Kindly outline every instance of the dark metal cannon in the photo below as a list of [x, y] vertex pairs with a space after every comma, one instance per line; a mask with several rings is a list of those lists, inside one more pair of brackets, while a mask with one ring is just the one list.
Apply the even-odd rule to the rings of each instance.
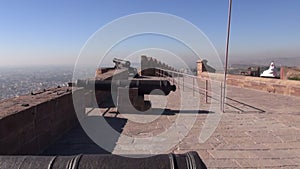
[[11, 169], [20, 168], [29, 169], [27, 168], [36, 169], [76, 169], [87, 169], [85, 168], [94, 169], [137, 169], [141, 168], [146, 169], [204, 169], [207, 167], [205, 165], [197, 153], [198, 152], [189, 152], [184, 154], [164, 154], [152, 156], [144, 158], [132, 158], [109, 154], [89, 155], [65, 156], [0, 156], [0, 168]]
[[129, 68], [131, 64], [130, 61], [125, 60], [117, 58], [114, 58], [113, 61], [115, 64], [115, 68]]
[[91, 79], [82, 80], [78, 80], [74, 83], [69, 83], [70, 86], [82, 87], [86, 89], [95, 91], [96, 101], [98, 106], [103, 104], [103, 98], [106, 98], [106, 102], [113, 102], [109, 107], [116, 107], [120, 110], [125, 110], [128, 112], [134, 111], [128, 107], [129, 104], [138, 110], [144, 111], [149, 109], [151, 105], [150, 101], [145, 101], [144, 95], [169, 95], [171, 91], [176, 91], [176, 86], [171, 84], [165, 77], [165, 79], [154, 77], [140, 76], [137, 72], [137, 68], [130, 67], [131, 63], [128, 61], [121, 59], [114, 58], [113, 61], [116, 65], [112, 68], [101, 68], [97, 69], [95, 78]]
[[138, 75], [137, 73], [137, 69], [132, 67], [131, 66], [131, 62], [123, 59], [115, 58], [114, 57], [113, 61], [115, 65], [115, 67], [113, 68], [118, 69], [127, 69], [129, 74], [129, 75], [134, 76]]
[[156, 89], [163, 91], [163, 93], [152, 93], [153, 94], [162, 94], [167, 95], [172, 91], [176, 91], [176, 87], [175, 85], [171, 85], [169, 81], [167, 80], [149, 80], [138, 79], [134, 79], [130, 80], [77, 80], [76, 86], [79, 87], [83, 87], [87, 89], [104, 90], [110, 91], [112, 89], [116, 91], [118, 87], [138, 88], [138, 94], [140, 95], [151, 94], [151, 92]]

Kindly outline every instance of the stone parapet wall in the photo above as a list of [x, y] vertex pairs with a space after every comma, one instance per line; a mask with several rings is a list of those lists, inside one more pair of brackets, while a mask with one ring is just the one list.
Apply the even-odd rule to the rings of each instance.
[[[70, 87], [64, 87], [60, 88], [55, 88], [47, 90], [37, 94], [26, 95], [15, 98], [4, 100], [0, 102], [0, 154], [37, 154], [43, 151], [47, 146], [55, 141], [59, 137], [78, 123], [72, 100], [72, 92]], [[82, 91], [80, 89], [76, 89], [74, 93]]]
[[290, 67], [281, 67], [280, 72], [280, 78], [286, 80], [290, 78], [296, 78], [300, 79], [300, 68]]
[[[264, 91], [271, 93], [284, 94], [282, 95], [295, 96], [300, 97], [300, 81], [286, 80], [268, 78], [264, 78], [247, 76], [232, 75], [228, 75], [227, 78], [227, 84], [229, 85], [236, 86], [244, 88], [248, 88], [253, 89]], [[204, 78], [208, 78], [214, 80], [220, 81], [220, 82], [224, 80], [224, 76], [223, 74], [202, 72], [204, 73], [198, 74], [198, 77]]]
[[178, 71], [178, 70], [158, 60], [154, 58], [143, 55], [142, 57], [141, 55], [141, 75], [144, 76], [156, 76], [156, 69], [154, 68], [159, 68], [172, 71]]
[[[19, 154], [17, 155], [28, 154], [32, 155], [40, 153], [52, 143], [53, 143], [66, 132], [78, 124], [79, 120], [85, 117], [85, 107], [97, 107], [101, 105], [107, 106], [106, 103], [112, 100], [112, 96], [111, 91], [93, 91], [82, 88], [70, 87], [57, 87], [18, 97], [0, 101], [0, 155], [6, 155]], [[128, 71], [121, 69], [116, 70], [112, 68], [105, 68], [97, 70], [97, 78], [104, 80], [111, 79], [114, 74], [117, 74], [119, 79], [128, 79]], [[75, 107], [78, 114], [75, 111]]]

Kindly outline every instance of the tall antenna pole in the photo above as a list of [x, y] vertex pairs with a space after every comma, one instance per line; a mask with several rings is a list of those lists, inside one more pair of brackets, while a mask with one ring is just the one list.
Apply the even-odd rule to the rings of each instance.
[[224, 113], [225, 106], [226, 90], [226, 81], [227, 77], [228, 63], [229, 44], [230, 34], [231, 18], [232, 2], [232, 0], [229, 0], [228, 17], [227, 34], [226, 44], [225, 59], [225, 69], [224, 76], [224, 80], [223, 84], [224, 83], [222, 103], [222, 110]]

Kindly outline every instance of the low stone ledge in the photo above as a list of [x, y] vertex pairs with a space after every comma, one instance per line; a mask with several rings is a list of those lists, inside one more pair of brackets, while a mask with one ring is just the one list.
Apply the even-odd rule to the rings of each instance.
[[[72, 87], [63, 87], [61, 88], [54, 88], [35, 94], [31, 94], [9, 99], [4, 100], [0, 102], [0, 154], [37, 154], [44, 150], [48, 145], [56, 140], [60, 136], [77, 124], [77, 119], [72, 100]], [[82, 89], [74, 89], [75, 92]]]
[[[264, 91], [271, 93], [275, 93], [280, 94], [291, 96], [295, 96], [299, 97], [300, 95], [300, 81], [287, 80], [277, 79], [268, 78], [254, 77], [248, 76], [232, 75], [228, 75], [227, 78], [227, 84], [229, 85], [236, 86], [244, 88], [254, 89]], [[198, 74], [198, 77], [209, 79], [222, 82], [224, 78], [224, 74], [202, 72], [204, 73]]]

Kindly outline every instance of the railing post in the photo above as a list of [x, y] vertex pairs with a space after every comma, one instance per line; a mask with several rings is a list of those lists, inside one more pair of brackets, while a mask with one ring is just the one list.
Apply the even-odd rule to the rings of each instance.
[[172, 77], [173, 83], [174, 85], [174, 72], [172, 72]]
[[182, 88], [184, 92], [184, 75], [182, 73], [183, 80], [182, 78], [182, 82], [183, 88]]
[[205, 83], [205, 102], [208, 103], [208, 81], [206, 78]]
[[193, 81], [193, 89], [192, 87], [193, 92], [193, 96], [195, 96], [195, 94], [194, 89], [195, 91], [194, 87], [195, 83], [194, 85], [194, 77], [192, 77]]
[[221, 89], [220, 100], [220, 109], [223, 113], [223, 84], [221, 81], [221, 87], [220, 85]]
[[178, 88], [180, 88], [180, 82], [179, 79], [180, 81], [179, 75], [177, 72], [177, 80]]

